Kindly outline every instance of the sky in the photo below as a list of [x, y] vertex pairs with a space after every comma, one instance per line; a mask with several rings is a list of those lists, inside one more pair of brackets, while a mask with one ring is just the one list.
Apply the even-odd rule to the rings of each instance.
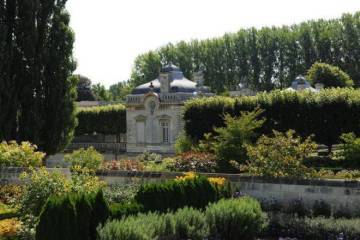
[[134, 60], [138, 55], [158, 48], [170, 42], [175, 43], [182, 40], [189, 41], [193, 39], [204, 39], [221, 36], [228, 32], [237, 32], [240, 28], [289, 25], [308, 20], [323, 18], [327, 19], [340, 17], [344, 13], [353, 13], [360, 10], [360, 0], [68, 0], [67, 8], [71, 15], [71, 26], [75, 33], [74, 55], [78, 65], [76, 72], [90, 78], [94, 84], [100, 83], [108, 87], [112, 84], [129, 79]]

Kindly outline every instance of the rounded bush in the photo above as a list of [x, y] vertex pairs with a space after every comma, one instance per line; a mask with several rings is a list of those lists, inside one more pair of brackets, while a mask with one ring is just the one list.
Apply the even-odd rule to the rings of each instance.
[[243, 197], [245, 198], [235, 199], [221, 200], [218, 202], [208, 206], [205, 212], [210, 231], [211, 236], [216, 237], [220, 237], [220, 239], [234, 240], [241, 239], [253, 239], [264, 229], [267, 224], [267, 217], [262, 211], [259, 202], [249, 197]]

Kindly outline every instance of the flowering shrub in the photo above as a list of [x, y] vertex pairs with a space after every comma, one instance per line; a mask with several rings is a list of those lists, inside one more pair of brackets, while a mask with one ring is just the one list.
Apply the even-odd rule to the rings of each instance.
[[28, 142], [23, 142], [19, 144], [14, 141], [4, 142], [0, 143], [0, 166], [11, 167], [38, 167], [42, 165], [42, 161], [46, 154], [38, 151], [37, 150], [37, 146], [32, 144]]
[[308, 138], [304, 140], [299, 137], [294, 136], [295, 134], [294, 130], [290, 130], [285, 133], [274, 131], [274, 137], [269, 137], [264, 135], [260, 137], [255, 145], [247, 145], [247, 150], [249, 158], [248, 164], [246, 167], [250, 174], [277, 177], [286, 177], [291, 176], [300, 177], [309, 176], [312, 172], [312, 170], [308, 168], [303, 164], [303, 160], [317, 150], [317, 145]]
[[162, 158], [162, 156], [160, 154], [152, 153], [148, 151], [143, 152], [145, 153], [139, 155], [137, 158], [139, 161], [145, 162], [149, 161], [160, 162]]
[[216, 177], [212, 178], [208, 178], [208, 181], [213, 184], [220, 186], [223, 186], [225, 184], [226, 180], [225, 178], [219, 177]]
[[140, 186], [139, 184], [133, 183], [131, 184], [112, 184], [107, 186], [109, 187], [104, 188], [103, 192], [105, 197], [109, 203], [126, 203], [131, 202], [134, 198]]
[[24, 188], [24, 192], [21, 201], [21, 211], [25, 214], [30, 214], [38, 216], [43, 206], [49, 197], [54, 194], [59, 195], [69, 191], [70, 187], [70, 183], [63, 174], [57, 171], [49, 172], [44, 168], [37, 169], [39, 170], [30, 169], [30, 173], [23, 172], [19, 178], [25, 182]]
[[197, 175], [193, 172], [188, 172], [186, 173], [182, 176], [176, 176], [176, 177], [175, 181], [179, 181], [177, 182], [183, 181], [192, 180], [196, 178], [197, 177], [199, 176]]
[[83, 169], [78, 166], [74, 168], [74, 170], [70, 179], [60, 172], [56, 171], [50, 172], [44, 168], [36, 169], [30, 169], [30, 173], [23, 172], [20, 177], [24, 182], [24, 192], [21, 199], [21, 212], [24, 214], [28, 214], [38, 216], [43, 206], [49, 197], [53, 195], [61, 196], [65, 193], [73, 192], [76, 193], [93, 193], [104, 187], [105, 183], [99, 180], [99, 178], [95, 176], [91, 170], [87, 169]]
[[112, 160], [114, 161], [104, 162], [103, 164], [103, 168], [107, 170], [113, 170], [132, 171], [143, 171], [144, 169], [144, 164], [141, 162], [137, 160], [118, 160], [120, 161]]
[[200, 152], [189, 151], [181, 154], [176, 157], [175, 162], [173, 168], [173, 170], [178, 171], [184, 171], [205, 172], [214, 172], [216, 171], [216, 167], [217, 165], [215, 155], [214, 155], [210, 153]]
[[106, 183], [93, 174], [93, 171], [86, 168], [80, 168], [78, 165], [73, 172], [71, 176], [70, 189], [71, 192], [87, 194], [94, 193], [98, 192], [98, 191], [106, 186]]
[[0, 239], [4, 239], [14, 237], [16, 236], [21, 227], [21, 223], [18, 219], [14, 218], [9, 219], [1, 220], [0, 221]]
[[89, 147], [88, 149], [84, 149], [82, 148], [73, 152], [70, 154], [66, 154], [64, 158], [66, 162], [67, 162], [71, 165], [71, 169], [77, 166], [79, 166], [82, 168], [86, 168], [95, 171], [100, 168], [101, 165], [104, 159], [103, 155], [96, 151], [93, 147]]
[[13, 205], [17, 203], [21, 197], [22, 191], [22, 187], [18, 185], [8, 184], [4, 185], [0, 185], [0, 203], [8, 204], [12, 204]]

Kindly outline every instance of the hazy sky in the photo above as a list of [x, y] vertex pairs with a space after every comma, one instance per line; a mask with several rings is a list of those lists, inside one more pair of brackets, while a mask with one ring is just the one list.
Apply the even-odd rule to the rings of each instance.
[[136, 56], [149, 50], [157, 48], [170, 42], [176, 43], [181, 40], [201, 39], [221, 36], [227, 32], [236, 32], [241, 28], [291, 24], [306, 20], [322, 18], [335, 18], [346, 12], [352, 13], [360, 9], [360, 0], [68, 0], [67, 7], [71, 15], [71, 25], [76, 34], [75, 51], [75, 57], [78, 62], [78, 68], [76, 72], [88, 77], [95, 83], [101, 83], [107, 86], [129, 78], [132, 66]]

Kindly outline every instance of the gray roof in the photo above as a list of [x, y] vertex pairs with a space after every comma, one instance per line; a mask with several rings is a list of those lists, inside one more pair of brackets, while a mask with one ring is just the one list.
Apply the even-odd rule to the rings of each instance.
[[[162, 68], [161, 72], [166, 73], [170, 73], [170, 81], [171, 79], [170, 88], [170, 92], [174, 93], [178, 92], [189, 93], [194, 93], [198, 90], [195, 82], [192, 81], [185, 78], [183, 74], [178, 67], [177, 67], [173, 65], [169, 65], [171, 66], [166, 66]], [[160, 93], [160, 83], [158, 79], [154, 79], [154, 80], [136, 87], [132, 92], [132, 94], [145, 94], [149, 92], [150, 92], [150, 84], [152, 83], [154, 87], [152, 92]], [[208, 93], [210, 92], [209, 88], [205, 87], [201, 89], [203, 93]]]

